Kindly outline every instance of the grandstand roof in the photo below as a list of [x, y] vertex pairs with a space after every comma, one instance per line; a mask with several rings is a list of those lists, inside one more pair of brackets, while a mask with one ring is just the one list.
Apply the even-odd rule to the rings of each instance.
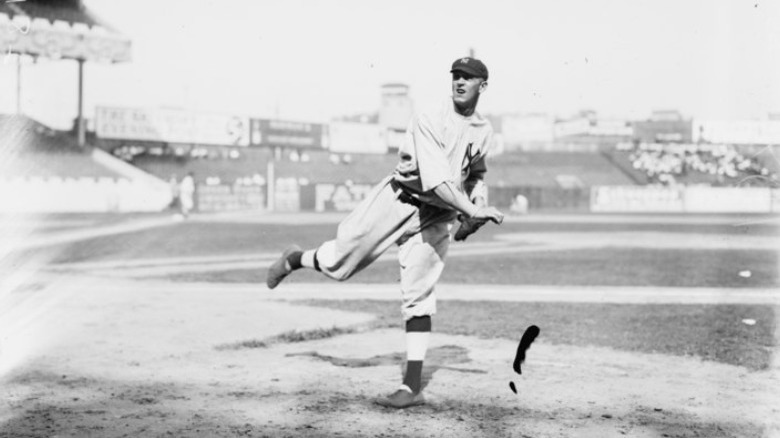
[[0, 13], [4, 13], [12, 18], [16, 15], [20, 15], [27, 16], [31, 18], [42, 18], [52, 22], [59, 20], [71, 23], [80, 23], [85, 24], [91, 27], [96, 25], [108, 28], [106, 24], [100, 21], [86, 9], [80, 0], [23, 0], [25, 1], [8, 2], [0, 4]]
[[123, 62], [131, 60], [131, 45], [130, 40], [111, 28], [107, 23], [100, 20], [84, 6], [80, 0], [25, 0], [0, 3], [0, 51], [59, 59], [62, 58], [95, 61]]

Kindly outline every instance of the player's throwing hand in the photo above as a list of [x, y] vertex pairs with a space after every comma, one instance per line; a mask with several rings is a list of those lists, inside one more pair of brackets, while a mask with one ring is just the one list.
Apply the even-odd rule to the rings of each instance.
[[499, 225], [503, 222], [504, 214], [494, 207], [487, 206], [483, 206], [478, 209], [471, 219], [478, 220], [488, 220], [493, 222]]
[[493, 221], [497, 224], [501, 224], [503, 220], [504, 216], [500, 211], [492, 207], [488, 207], [482, 206], [472, 218], [469, 218], [464, 215], [459, 215], [458, 220], [460, 223], [459, 227], [454, 235], [454, 241], [464, 241], [469, 236], [475, 233], [485, 224], [489, 221]]

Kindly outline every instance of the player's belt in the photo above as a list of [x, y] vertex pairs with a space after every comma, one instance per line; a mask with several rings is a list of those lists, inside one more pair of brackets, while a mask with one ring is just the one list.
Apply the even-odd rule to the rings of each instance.
[[398, 200], [404, 203], [409, 204], [418, 208], [422, 207], [422, 202], [418, 199], [407, 193], [399, 183], [395, 180], [391, 180], [390, 184], [392, 188], [397, 195], [398, 196]]

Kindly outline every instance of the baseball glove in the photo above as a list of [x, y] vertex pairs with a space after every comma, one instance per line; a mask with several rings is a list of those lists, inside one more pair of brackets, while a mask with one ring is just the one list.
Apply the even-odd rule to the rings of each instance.
[[460, 221], [460, 225], [454, 235], [454, 241], [464, 241], [467, 237], [476, 232], [486, 223], [487, 223], [488, 219], [470, 219], [462, 215], [458, 215], [458, 220]]

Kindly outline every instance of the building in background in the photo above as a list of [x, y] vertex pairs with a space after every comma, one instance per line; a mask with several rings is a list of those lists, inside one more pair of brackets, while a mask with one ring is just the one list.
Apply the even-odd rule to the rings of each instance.
[[386, 130], [386, 140], [387, 150], [391, 152], [397, 151], [403, 139], [406, 130], [414, 112], [414, 104], [411, 98], [409, 86], [402, 83], [389, 83], [381, 86], [381, 100], [378, 119], [378, 123]]
[[499, 133], [503, 141], [503, 146], [506, 151], [521, 151], [544, 150], [549, 149], [554, 140], [553, 130], [554, 120], [552, 117], [546, 114], [533, 113], [531, 114], [509, 114], [498, 117], [498, 121], [491, 120], [494, 126], [494, 130]]
[[662, 110], [660, 111], [654, 111], [649, 119], [641, 121], [635, 121], [633, 124], [633, 133], [634, 141], [642, 143], [690, 143], [692, 140], [692, 120], [684, 118], [680, 112], [675, 110]]
[[389, 83], [381, 86], [381, 103], [379, 111], [379, 124], [386, 128], [396, 130], [405, 130], [413, 114], [414, 109], [414, 105], [409, 93], [409, 86], [401, 83]]

